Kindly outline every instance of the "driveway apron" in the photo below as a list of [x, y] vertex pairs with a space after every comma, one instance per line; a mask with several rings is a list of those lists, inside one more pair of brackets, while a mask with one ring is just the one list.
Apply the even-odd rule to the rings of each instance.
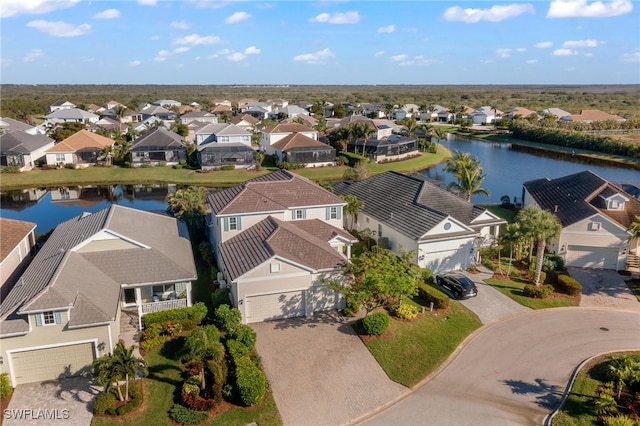
[[257, 347], [284, 425], [336, 425], [346, 423], [403, 394], [408, 389], [390, 380], [353, 330], [348, 320], [341, 317], [335, 312], [317, 313], [312, 317], [250, 324], [257, 333]]
[[580, 304], [581, 307], [598, 307], [629, 310], [640, 310], [640, 303], [627, 286], [625, 280], [631, 279], [631, 276], [620, 275], [617, 271], [609, 270], [592, 269], [569, 267], [568, 270], [571, 276], [581, 283], [583, 289]]

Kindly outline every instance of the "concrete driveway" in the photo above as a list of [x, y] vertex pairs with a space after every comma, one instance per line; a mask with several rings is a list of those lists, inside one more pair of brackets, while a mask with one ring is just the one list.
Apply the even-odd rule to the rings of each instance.
[[344, 424], [363, 415], [406, 392], [407, 388], [390, 380], [353, 330], [348, 320], [341, 317], [335, 312], [325, 312], [311, 317], [250, 324], [257, 333], [257, 347], [284, 425], [333, 425]]
[[585, 359], [598, 354], [619, 350], [640, 350], [640, 312], [617, 311], [578, 307], [530, 311], [481, 328], [437, 371], [420, 384], [414, 392], [391, 407], [364, 421], [365, 425], [472, 425], [476, 426], [523, 425], [540, 425], [548, 414], [558, 405], [573, 370]]
[[640, 303], [624, 282], [632, 277], [620, 274], [616, 271], [569, 267], [568, 270], [571, 276], [581, 283], [583, 289], [580, 304], [581, 307], [598, 307], [628, 310], [640, 310]]
[[51, 381], [18, 385], [15, 389], [8, 407], [3, 407], [3, 425], [7, 426], [18, 425], [58, 425], [89, 426], [93, 416], [92, 412], [94, 399], [99, 393], [99, 388], [94, 384], [92, 379], [84, 377], [69, 378]]
[[476, 297], [471, 298], [459, 301], [466, 307], [473, 312], [479, 317], [483, 324], [488, 324], [518, 313], [529, 311], [530, 309], [516, 302], [484, 282], [484, 280], [493, 276], [493, 272], [483, 267], [479, 267], [478, 272], [472, 273], [465, 271], [459, 271], [475, 282], [478, 289], [478, 293]]

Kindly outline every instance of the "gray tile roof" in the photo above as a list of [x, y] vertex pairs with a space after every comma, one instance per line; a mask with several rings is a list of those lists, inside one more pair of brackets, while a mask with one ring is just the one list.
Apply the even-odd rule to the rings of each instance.
[[208, 198], [213, 214], [232, 214], [258, 212], [269, 212], [287, 210], [291, 208], [300, 207], [339, 205], [346, 205], [344, 201], [335, 195], [325, 190], [318, 185], [303, 177], [286, 170], [281, 170], [252, 179], [234, 187], [221, 190], [209, 194]]
[[7, 132], [18, 130], [23, 131], [27, 131], [35, 128], [30, 125], [14, 119], [5, 117], [6, 118], [0, 118], [0, 127], [4, 129]]
[[145, 151], [151, 149], [155, 150], [168, 149], [184, 149], [185, 147], [181, 136], [161, 126], [143, 135], [137, 139], [131, 147], [131, 151]]
[[[633, 222], [635, 215], [640, 214], [640, 201], [627, 196], [624, 191], [589, 170], [554, 179], [544, 178], [525, 182], [524, 186], [540, 207], [553, 213], [564, 227], [570, 225], [598, 213], [602, 213], [626, 228]], [[606, 210], [601, 202], [600, 196], [609, 197], [616, 193], [623, 195], [630, 199], [625, 205], [625, 211]]]
[[236, 279], [275, 256], [297, 263], [315, 271], [339, 268], [347, 259], [330, 246], [327, 239], [320, 238], [295, 225], [295, 222], [284, 222], [270, 216], [257, 224], [219, 245], [220, 254], [232, 281]]
[[0, 135], [0, 152], [3, 154], [11, 153], [20, 154], [28, 154], [44, 147], [54, 142], [54, 140], [44, 135], [40, 134], [33, 135], [19, 130]]
[[217, 136], [247, 135], [251, 135], [251, 133], [238, 126], [234, 124], [224, 123], [218, 124], [209, 124], [197, 130], [195, 134], [214, 134]]
[[[80, 215], [58, 225], [47, 242], [38, 253], [21, 278], [0, 305], [0, 330], [15, 330], [21, 323], [15, 313], [71, 306], [71, 322], [76, 325], [98, 323], [115, 318], [121, 285], [173, 281], [191, 281], [197, 277], [190, 243], [185, 225], [172, 217], [113, 205], [95, 213]], [[136, 243], [139, 248], [91, 252], [70, 250], [102, 230]], [[101, 308], [95, 310], [84, 308], [93, 304]], [[18, 322], [13, 324], [7, 319], [14, 316]], [[80, 301], [84, 307], [77, 306]]]
[[74, 119], [78, 120], [93, 119], [97, 120], [100, 117], [87, 111], [76, 108], [65, 108], [63, 109], [59, 109], [49, 114], [44, 117], [46, 119], [51, 119], [55, 118], [64, 119]]
[[[404, 235], [417, 241], [424, 239], [426, 233], [449, 216], [470, 227], [477, 225], [474, 221], [485, 210], [463, 200], [453, 194], [438, 187], [420, 178], [408, 176], [394, 172], [386, 172], [361, 181], [345, 182], [338, 182], [333, 185], [334, 191], [337, 195], [354, 195], [364, 202], [363, 213], [392, 228]], [[495, 224], [504, 222], [496, 219]], [[469, 230], [468, 235], [475, 231]]]

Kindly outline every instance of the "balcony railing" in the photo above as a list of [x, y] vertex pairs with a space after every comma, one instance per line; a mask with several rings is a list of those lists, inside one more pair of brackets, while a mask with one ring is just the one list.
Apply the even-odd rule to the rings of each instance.
[[174, 299], [170, 300], [147, 303], [140, 305], [140, 316], [150, 313], [155, 312], [167, 310], [187, 307], [187, 299], [185, 298], [183, 299]]

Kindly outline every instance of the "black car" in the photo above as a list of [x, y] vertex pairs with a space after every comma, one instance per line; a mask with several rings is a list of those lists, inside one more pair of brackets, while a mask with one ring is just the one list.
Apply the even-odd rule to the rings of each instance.
[[473, 281], [461, 273], [444, 273], [436, 276], [436, 283], [441, 287], [446, 289], [458, 299], [464, 299], [477, 296], [477, 287]]

